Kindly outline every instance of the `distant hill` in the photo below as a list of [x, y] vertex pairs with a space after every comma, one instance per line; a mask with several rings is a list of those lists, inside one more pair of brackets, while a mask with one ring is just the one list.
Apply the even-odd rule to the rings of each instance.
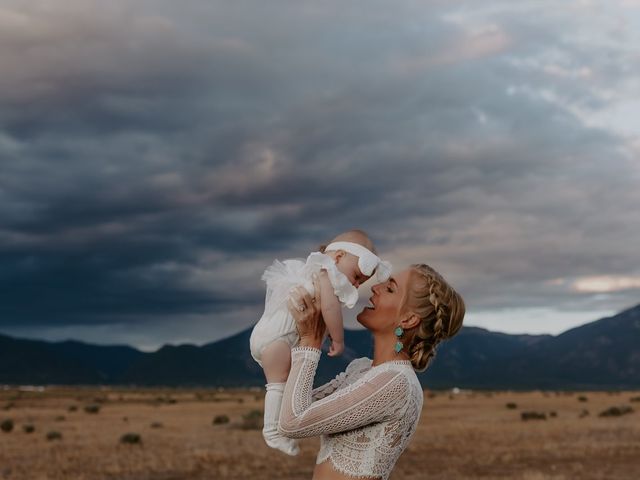
[[96, 384], [109, 383], [120, 377], [129, 366], [146, 354], [127, 346], [98, 346], [75, 341], [68, 341], [52, 343], [34, 340], [15, 339], [0, 334], [0, 383], [11, 384]]
[[[429, 388], [524, 389], [607, 389], [640, 388], [640, 304], [609, 318], [604, 318], [570, 330], [560, 335], [512, 335], [494, 332], [475, 327], [464, 327], [457, 336], [441, 345], [430, 367], [418, 376], [424, 386]], [[182, 386], [219, 386], [236, 387], [265, 385], [263, 374], [249, 353], [250, 328], [233, 336], [198, 347], [193, 345], [165, 346], [152, 353], [145, 353], [127, 346], [98, 346], [74, 341], [52, 342], [18, 339], [0, 335], [0, 384], [122, 384]], [[328, 380], [344, 369], [353, 358], [372, 355], [370, 334], [363, 330], [346, 330], [345, 335], [346, 351], [341, 358], [323, 356], [318, 370], [317, 383]]]

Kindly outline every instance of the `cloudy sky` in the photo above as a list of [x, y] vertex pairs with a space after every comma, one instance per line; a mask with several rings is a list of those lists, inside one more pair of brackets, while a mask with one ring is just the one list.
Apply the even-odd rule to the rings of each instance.
[[[558, 333], [640, 303], [640, 1], [415, 1], [109, 0], [0, 0], [0, 332], [23, 337], [54, 339], [74, 338], [99, 343], [127, 343], [150, 350], [164, 343], [205, 343], [250, 327], [260, 315], [265, 293], [259, 275], [275, 258], [302, 257], [343, 230], [356, 227], [369, 231], [382, 255], [399, 268], [421, 261], [436, 267], [464, 296], [468, 311], [465, 323], [505, 332]], [[356, 327], [354, 311], [347, 311], [346, 326]], [[360, 289], [366, 299], [370, 282]]]

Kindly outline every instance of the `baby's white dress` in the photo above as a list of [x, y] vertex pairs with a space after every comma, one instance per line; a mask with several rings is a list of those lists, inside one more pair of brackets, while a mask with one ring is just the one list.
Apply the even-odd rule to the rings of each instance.
[[326, 269], [335, 294], [343, 305], [349, 308], [353, 308], [358, 300], [358, 291], [344, 274], [339, 271], [333, 259], [329, 256], [320, 252], [312, 252], [306, 260], [298, 259], [276, 260], [265, 271], [261, 278], [267, 283], [264, 313], [253, 329], [250, 339], [250, 349], [253, 357], [262, 367], [261, 358], [263, 349], [275, 340], [283, 340], [291, 347], [295, 346], [299, 340], [294, 320], [288, 309], [288, 302], [291, 288], [302, 285], [310, 294], [314, 294], [312, 275]]

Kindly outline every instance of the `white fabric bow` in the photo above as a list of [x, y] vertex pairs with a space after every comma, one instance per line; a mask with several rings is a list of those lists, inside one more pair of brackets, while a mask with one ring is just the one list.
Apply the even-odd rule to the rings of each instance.
[[352, 242], [339, 241], [331, 243], [325, 248], [325, 251], [330, 251], [343, 250], [358, 257], [358, 265], [362, 273], [368, 277], [372, 275], [373, 271], [376, 270], [376, 276], [378, 280], [382, 282], [387, 280], [391, 274], [392, 270], [392, 266], [390, 262], [381, 259], [367, 248]]

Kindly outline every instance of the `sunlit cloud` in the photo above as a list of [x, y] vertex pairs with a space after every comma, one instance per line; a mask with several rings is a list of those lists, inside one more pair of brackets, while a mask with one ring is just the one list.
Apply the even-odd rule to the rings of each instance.
[[592, 276], [590, 277], [585, 277], [574, 281], [572, 287], [575, 292], [595, 293], [602, 293], [633, 289], [640, 289], [640, 276], [636, 277], [630, 276]]

